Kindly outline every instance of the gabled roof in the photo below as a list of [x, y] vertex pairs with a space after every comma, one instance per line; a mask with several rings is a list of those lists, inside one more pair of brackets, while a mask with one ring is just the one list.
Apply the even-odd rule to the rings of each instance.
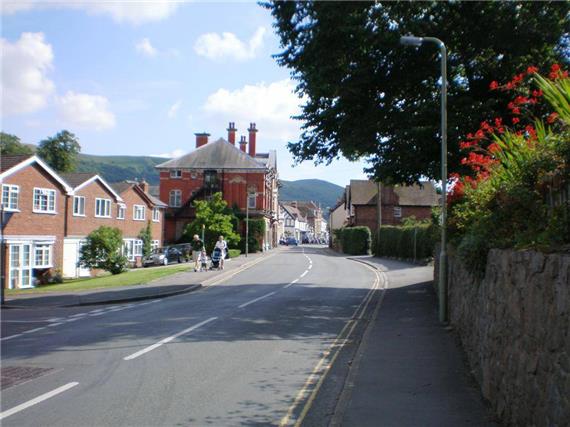
[[104, 187], [114, 196], [116, 200], [121, 201], [123, 200], [118, 193], [102, 178], [98, 175], [94, 173], [60, 173], [61, 177], [76, 191], [86, 186], [95, 181], [99, 181], [102, 185]]
[[263, 170], [267, 167], [261, 159], [257, 160], [222, 138], [216, 141], [206, 144], [183, 156], [167, 161], [156, 166], [159, 169], [234, 169], [257, 170]]
[[0, 156], [2, 164], [0, 170], [0, 180], [5, 178], [35, 163], [39, 165], [43, 169], [56, 181], [61, 185], [68, 194], [72, 194], [73, 192], [72, 188], [50, 167], [36, 155], [30, 156]]
[[306, 218], [298, 208], [292, 205], [285, 203], [280, 203], [283, 208], [292, 218], [297, 219], [301, 221], [306, 222]]
[[167, 204], [158, 199], [143, 191], [139, 185], [135, 182], [123, 181], [124, 182], [114, 183], [110, 185], [118, 194], [122, 194], [126, 191], [132, 188], [135, 191], [145, 199], [152, 205], [159, 207], [167, 207]]
[[[434, 185], [431, 181], [421, 182], [421, 185], [415, 184], [411, 186], [402, 186], [398, 185], [392, 186], [388, 186], [382, 185], [382, 198], [386, 197], [385, 192], [392, 189], [398, 198], [398, 205], [403, 206], [434, 206], [438, 204], [439, 199]], [[351, 205], [376, 205], [377, 201], [378, 184], [374, 182], [365, 180], [351, 180], [349, 188], [350, 199]]]

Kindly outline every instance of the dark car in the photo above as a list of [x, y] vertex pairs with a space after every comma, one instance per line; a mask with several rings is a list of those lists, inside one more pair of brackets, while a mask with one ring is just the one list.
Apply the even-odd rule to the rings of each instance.
[[298, 241], [297, 239], [293, 237], [289, 237], [288, 239], [287, 237], [286, 244], [288, 246], [297, 246], [299, 242]]
[[176, 249], [180, 252], [183, 261], [188, 261], [192, 259], [192, 247], [190, 243], [181, 243], [183, 244], [178, 244], [170, 246]]
[[184, 258], [180, 250], [174, 247], [165, 247], [161, 248], [157, 248], [152, 251], [150, 255], [143, 257], [143, 266], [146, 267], [154, 265], [168, 265], [169, 263], [176, 262], [181, 263], [184, 259]]

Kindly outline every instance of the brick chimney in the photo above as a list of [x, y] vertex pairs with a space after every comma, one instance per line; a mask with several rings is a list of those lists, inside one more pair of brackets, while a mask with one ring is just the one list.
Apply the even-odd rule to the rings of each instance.
[[246, 147], [247, 143], [246, 138], [245, 136], [241, 136], [240, 140], [239, 142], [241, 151], [246, 152]]
[[208, 139], [210, 135], [209, 133], [204, 132], [202, 133], [195, 133], [196, 139], [196, 148], [198, 148], [208, 143]]
[[253, 157], [255, 157], [256, 153], [256, 134], [258, 130], [256, 128], [256, 124], [254, 123], [250, 123], [250, 126], [248, 130], [249, 132], [249, 155]]
[[229, 125], [227, 130], [228, 132], [228, 142], [235, 146], [236, 138], [236, 134], [237, 130], [235, 126], [235, 122], [229, 122]]
[[149, 185], [147, 181], [143, 178], [138, 184], [140, 188], [141, 188], [144, 193], [148, 194], [149, 192]]

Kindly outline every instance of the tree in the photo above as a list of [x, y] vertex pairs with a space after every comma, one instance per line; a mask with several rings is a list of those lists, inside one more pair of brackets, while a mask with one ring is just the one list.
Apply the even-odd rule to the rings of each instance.
[[152, 248], [151, 244], [152, 236], [151, 222], [149, 221], [148, 221], [146, 226], [140, 231], [139, 236], [143, 243], [143, 256], [147, 256], [151, 254]]
[[2, 132], [0, 132], [0, 155], [4, 156], [11, 155], [33, 155], [33, 150], [32, 148], [21, 143], [20, 139], [16, 136]]
[[223, 200], [221, 192], [216, 192], [210, 200], [198, 200], [194, 201], [195, 215], [195, 220], [186, 226], [182, 239], [185, 241], [191, 241], [193, 235], [197, 234], [202, 236], [202, 227], [205, 226], [204, 230], [205, 234], [205, 244], [208, 250], [213, 250], [216, 241], [220, 235], [223, 235], [229, 246], [235, 245], [240, 241], [240, 237], [234, 230], [233, 222], [235, 221], [232, 211], [227, 207], [227, 203]]
[[76, 167], [79, 153], [81, 149], [80, 145], [75, 135], [67, 130], [63, 130], [53, 137], [50, 137], [40, 142], [37, 153], [42, 158], [54, 169], [59, 172], [73, 172]]
[[339, 156], [355, 159], [366, 159], [371, 166], [365, 172], [385, 182], [414, 182], [423, 177], [438, 178], [440, 145], [439, 124], [439, 64], [437, 47], [429, 44], [416, 49], [399, 45], [400, 35], [437, 36], [448, 46], [449, 146], [449, 171], [460, 170], [459, 140], [483, 119], [502, 115], [504, 99], [502, 93], [489, 91], [492, 80], [502, 81], [534, 64], [541, 69], [554, 62], [569, 63], [569, 2], [368, 2], [272, 2], [264, 4], [273, 15], [283, 51], [275, 56], [279, 64], [291, 69], [292, 76], [297, 82], [297, 93], [305, 100], [299, 118], [303, 122], [300, 140], [287, 145], [297, 161], [329, 162]]
[[123, 244], [122, 234], [120, 229], [106, 226], [102, 226], [93, 231], [87, 236], [85, 244], [82, 246], [80, 259], [79, 263], [86, 268], [91, 268], [102, 269], [113, 274], [119, 274], [127, 269], [128, 260], [121, 252]]

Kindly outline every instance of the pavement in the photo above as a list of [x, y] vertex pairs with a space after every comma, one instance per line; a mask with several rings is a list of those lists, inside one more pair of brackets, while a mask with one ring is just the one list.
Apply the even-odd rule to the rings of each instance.
[[[453, 332], [438, 321], [437, 298], [433, 286], [433, 266], [423, 267], [396, 261], [371, 257], [356, 257], [356, 261], [366, 263], [379, 270], [384, 278], [384, 287], [381, 291], [369, 324], [363, 334], [349, 371], [329, 425], [350, 427], [383, 426], [495, 426], [493, 417], [469, 372], [464, 355]], [[319, 425], [313, 421], [302, 425]]]
[[[247, 258], [243, 255], [226, 261], [223, 271], [216, 270], [201, 272], [192, 271], [193, 262], [188, 263], [188, 271], [157, 279], [145, 284], [100, 289], [96, 290], [84, 290], [72, 292], [58, 292], [55, 285], [53, 291], [37, 294], [7, 295], [5, 304], [2, 308], [26, 308], [83, 306], [122, 303], [146, 300], [173, 296], [194, 291], [206, 285], [211, 281], [228, 276], [241, 269], [246, 268], [250, 265], [261, 261], [265, 257], [275, 255], [281, 248], [277, 248], [271, 251], [249, 254]], [[167, 266], [149, 267], [152, 268], [169, 268], [173, 266]]]

